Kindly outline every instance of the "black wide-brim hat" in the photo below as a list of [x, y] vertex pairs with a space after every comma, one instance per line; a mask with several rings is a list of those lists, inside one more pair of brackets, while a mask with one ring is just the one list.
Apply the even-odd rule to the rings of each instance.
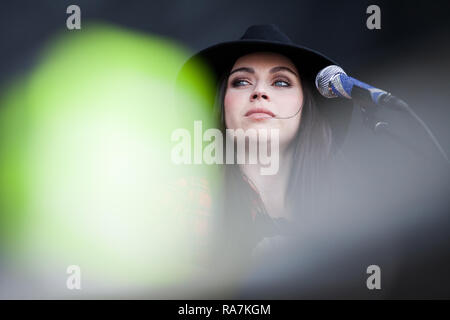
[[237, 59], [242, 56], [254, 52], [273, 52], [282, 54], [290, 58], [296, 66], [300, 74], [302, 81], [307, 81], [312, 89], [313, 95], [320, 112], [328, 121], [331, 127], [335, 147], [340, 147], [345, 139], [350, 121], [353, 108], [353, 104], [351, 100], [340, 98], [335, 98], [331, 99], [323, 97], [315, 88], [315, 79], [318, 72], [329, 65], [339, 65], [335, 61], [316, 51], [296, 44], [276, 26], [272, 25], [258, 25], [250, 26], [239, 40], [219, 43], [204, 49], [193, 56], [185, 63], [180, 72], [199, 62], [206, 64], [212, 71], [218, 83], [221, 76], [230, 71]]

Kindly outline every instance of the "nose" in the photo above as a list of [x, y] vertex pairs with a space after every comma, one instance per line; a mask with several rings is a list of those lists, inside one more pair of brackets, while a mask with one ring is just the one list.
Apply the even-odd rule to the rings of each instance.
[[259, 89], [257, 89], [251, 94], [250, 99], [250, 101], [258, 100], [262, 99], [267, 100], [269, 100], [269, 98], [267, 94], [263, 91]]

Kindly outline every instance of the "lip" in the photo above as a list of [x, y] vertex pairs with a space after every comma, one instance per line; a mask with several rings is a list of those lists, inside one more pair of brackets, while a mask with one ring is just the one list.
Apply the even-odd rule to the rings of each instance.
[[245, 115], [245, 117], [260, 118], [264, 118], [275, 117], [275, 114], [269, 110], [264, 108], [251, 108]]

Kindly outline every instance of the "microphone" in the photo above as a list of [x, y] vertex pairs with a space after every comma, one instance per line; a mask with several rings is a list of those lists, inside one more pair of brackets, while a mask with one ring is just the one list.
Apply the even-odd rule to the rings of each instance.
[[321, 95], [327, 98], [332, 98], [341, 97], [355, 100], [362, 103], [371, 103], [380, 106], [390, 107], [394, 109], [405, 111], [408, 107], [406, 103], [400, 99], [385, 91], [374, 87], [370, 85], [348, 76], [341, 67], [334, 65], [330, 65], [319, 72], [316, 77], [315, 84]]

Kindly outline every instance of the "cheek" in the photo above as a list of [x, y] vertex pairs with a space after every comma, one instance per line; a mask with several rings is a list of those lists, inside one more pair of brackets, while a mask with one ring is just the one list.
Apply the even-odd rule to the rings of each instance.
[[289, 95], [284, 95], [282, 99], [283, 113], [286, 117], [291, 117], [288, 119], [281, 120], [280, 140], [281, 144], [285, 144], [290, 143], [295, 136], [300, 126], [302, 110], [301, 110], [303, 103], [303, 96], [301, 92], [297, 92]]
[[283, 109], [287, 115], [293, 115], [297, 113], [303, 104], [303, 94], [300, 92], [292, 92], [294, 93], [288, 95], [284, 95], [282, 98], [282, 103]]
[[240, 112], [243, 106], [242, 99], [241, 95], [230, 92], [225, 93], [224, 101], [225, 123], [227, 128], [233, 128], [238, 126], [237, 120], [238, 122]]

